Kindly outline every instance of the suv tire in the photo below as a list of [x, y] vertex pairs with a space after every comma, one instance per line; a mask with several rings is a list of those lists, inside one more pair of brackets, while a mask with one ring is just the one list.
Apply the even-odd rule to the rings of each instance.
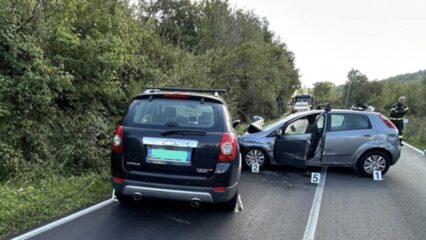
[[130, 197], [125, 195], [121, 193], [115, 193], [115, 196], [117, 200], [118, 200], [120, 204], [127, 204], [131, 202], [131, 198]]
[[238, 192], [237, 192], [234, 197], [227, 201], [221, 204], [221, 208], [224, 210], [229, 212], [234, 211], [234, 210], [238, 204], [238, 196], [239, 196]]

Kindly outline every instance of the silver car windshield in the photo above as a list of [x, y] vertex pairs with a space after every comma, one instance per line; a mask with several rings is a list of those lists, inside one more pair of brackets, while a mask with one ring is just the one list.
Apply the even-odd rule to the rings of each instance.
[[275, 128], [284, 123], [284, 119], [280, 120], [271, 124], [267, 125], [263, 130], [264, 131], [268, 131]]
[[281, 119], [264, 127], [262, 131], [269, 131], [276, 128], [281, 125], [283, 124], [290, 119], [294, 118], [298, 118], [296, 117], [301, 116], [305, 114], [303, 113], [297, 113], [289, 115], [288, 115]]

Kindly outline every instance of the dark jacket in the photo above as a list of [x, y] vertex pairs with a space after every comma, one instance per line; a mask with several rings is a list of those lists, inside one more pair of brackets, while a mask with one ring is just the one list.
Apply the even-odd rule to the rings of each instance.
[[401, 103], [398, 102], [397, 104], [392, 107], [390, 115], [390, 119], [393, 120], [403, 120], [404, 116], [408, 113], [409, 108], [405, 105]]

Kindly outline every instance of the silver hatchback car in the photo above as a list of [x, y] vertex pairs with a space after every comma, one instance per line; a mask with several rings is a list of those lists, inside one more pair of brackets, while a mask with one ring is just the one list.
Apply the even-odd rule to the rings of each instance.
[[287, 165], [299, 167], [314, 166], [340, 166], [355, 167], [364, 176], [372, 176], [373, 171], [381, 171], [383, 175], [388, 171], [389, 167], [399, 161], [401, 149], [398, 137], [398, 131], [392, 122], [382, 114], [375, 112], [367, 112], [347, 110], [314, 110], [316, 111], [303, 112], [290, 115], [268, 126], [258, 132], [245, 135], [238, 137], [245, 166], [250, 168], [253, 162], [257, 162], [261, 168], [268, 164], [275, 165]]

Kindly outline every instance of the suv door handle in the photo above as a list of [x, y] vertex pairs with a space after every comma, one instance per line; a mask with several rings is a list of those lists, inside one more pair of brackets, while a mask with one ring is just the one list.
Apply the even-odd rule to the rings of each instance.
[[366, 137], [372, 137], [372, 135], [370, 134], [367, 134], [362, 136]]

